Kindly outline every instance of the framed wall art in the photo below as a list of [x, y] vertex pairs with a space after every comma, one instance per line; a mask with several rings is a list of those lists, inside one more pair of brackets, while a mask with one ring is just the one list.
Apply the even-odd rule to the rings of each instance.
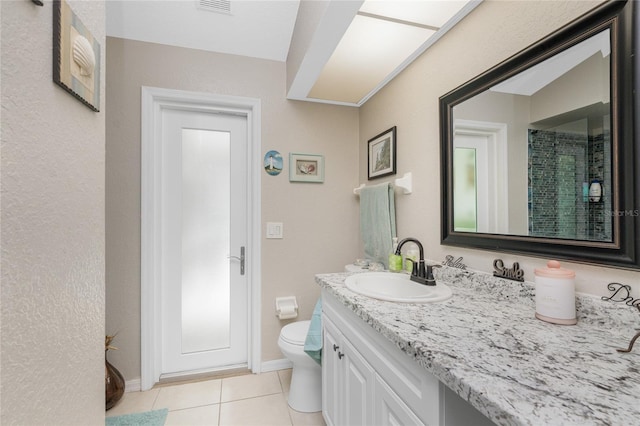
[[307, 182], [320, 183], [324, 182], [324, 156], [313, 154], [289, 153], [289, 182]]
[[268, 175], [275, 176], [279, 175], [283, 169], [283, 160], [282, 156], [277, 150], [271, 150], [266, 153], [264, 158], [263, 165], [264, 169]]
[[91, 109], [99, 113], [100, 101], [100, 45], [89, 30], [75, 14], [68, 4], [63, 0], [54, 0], [53, 5], [53, 81], [59, 85]]
[[396, 174], [396, 125], [376, 136], [368, 141], [368, 180], [372, 179]]

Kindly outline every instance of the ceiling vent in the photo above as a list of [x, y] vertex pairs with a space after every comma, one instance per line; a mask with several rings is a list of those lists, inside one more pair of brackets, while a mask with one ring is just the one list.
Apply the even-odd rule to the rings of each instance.
[[231, 0], [198, 0], [197, 5], [198, 9], [214, 12], [226, 14], [231, 14]]

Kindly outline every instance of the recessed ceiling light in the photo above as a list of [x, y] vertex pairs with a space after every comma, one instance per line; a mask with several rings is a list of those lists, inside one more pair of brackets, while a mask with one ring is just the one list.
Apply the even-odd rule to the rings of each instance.
[[447, 21], [464, 7], [469, 1], [461, 1], [426, 0], [420, 1], [398, 1], [366, 0], [360, 8], [360, 12], [383, 16], [404, 21], [412, 22], [438, 28], [443, 26]]
[[309, 94], [310, 98], [337, 100], [343, 102], [357, 103], [374, 88], [401, 63], [424, 43], [436, 31], [416, 26], [399, 24], [395, 22], [356, 15], [322, 72]]
[[[362, 105], [393, 79], [480, 4], [484, 0], [371, 0], [353, 2], [336, 0], [328, 3], [352, 4], [350, 8], [345, 7], [345, 19], [338, 22], [342, 38], [338, 41], [339, 34], [329, 34], [329, 44], [314, 43], [310, 56], [306, 56], [288, 92], [287, 98], [358, 106]], [[337, 14], [340, 9], [336, 7], [331, 10]], [[320, 23], [329, 22], [328, 18]]]

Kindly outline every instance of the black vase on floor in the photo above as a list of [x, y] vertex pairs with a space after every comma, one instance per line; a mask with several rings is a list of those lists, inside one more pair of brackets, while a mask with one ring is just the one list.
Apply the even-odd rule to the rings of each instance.
[[106, 351], [105, 353], [105, 361], [106, 365], [105, 372], [106, 400], [106, 411], [111, 408], [120, 400], [124, 393], [125, 387], [125, 382], [122, 375], [114, 366], [110, 364], [106, 358]]

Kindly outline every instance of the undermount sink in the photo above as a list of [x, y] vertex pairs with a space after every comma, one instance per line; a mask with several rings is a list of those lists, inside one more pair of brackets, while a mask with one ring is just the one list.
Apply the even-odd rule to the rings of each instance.
[[440, 282], [435, 286], [428, 286], [411, 281], [408, 274], [387, 272], [370, 272], [368, 273], [360, 273], [347, 277], [345, 281], [346, 287], [352, 291], [366, 296], [382, 300], [407, 303], [426, 303], [443, 301], [448, 299], [452, 296], [452, 292], [451, 288]]

